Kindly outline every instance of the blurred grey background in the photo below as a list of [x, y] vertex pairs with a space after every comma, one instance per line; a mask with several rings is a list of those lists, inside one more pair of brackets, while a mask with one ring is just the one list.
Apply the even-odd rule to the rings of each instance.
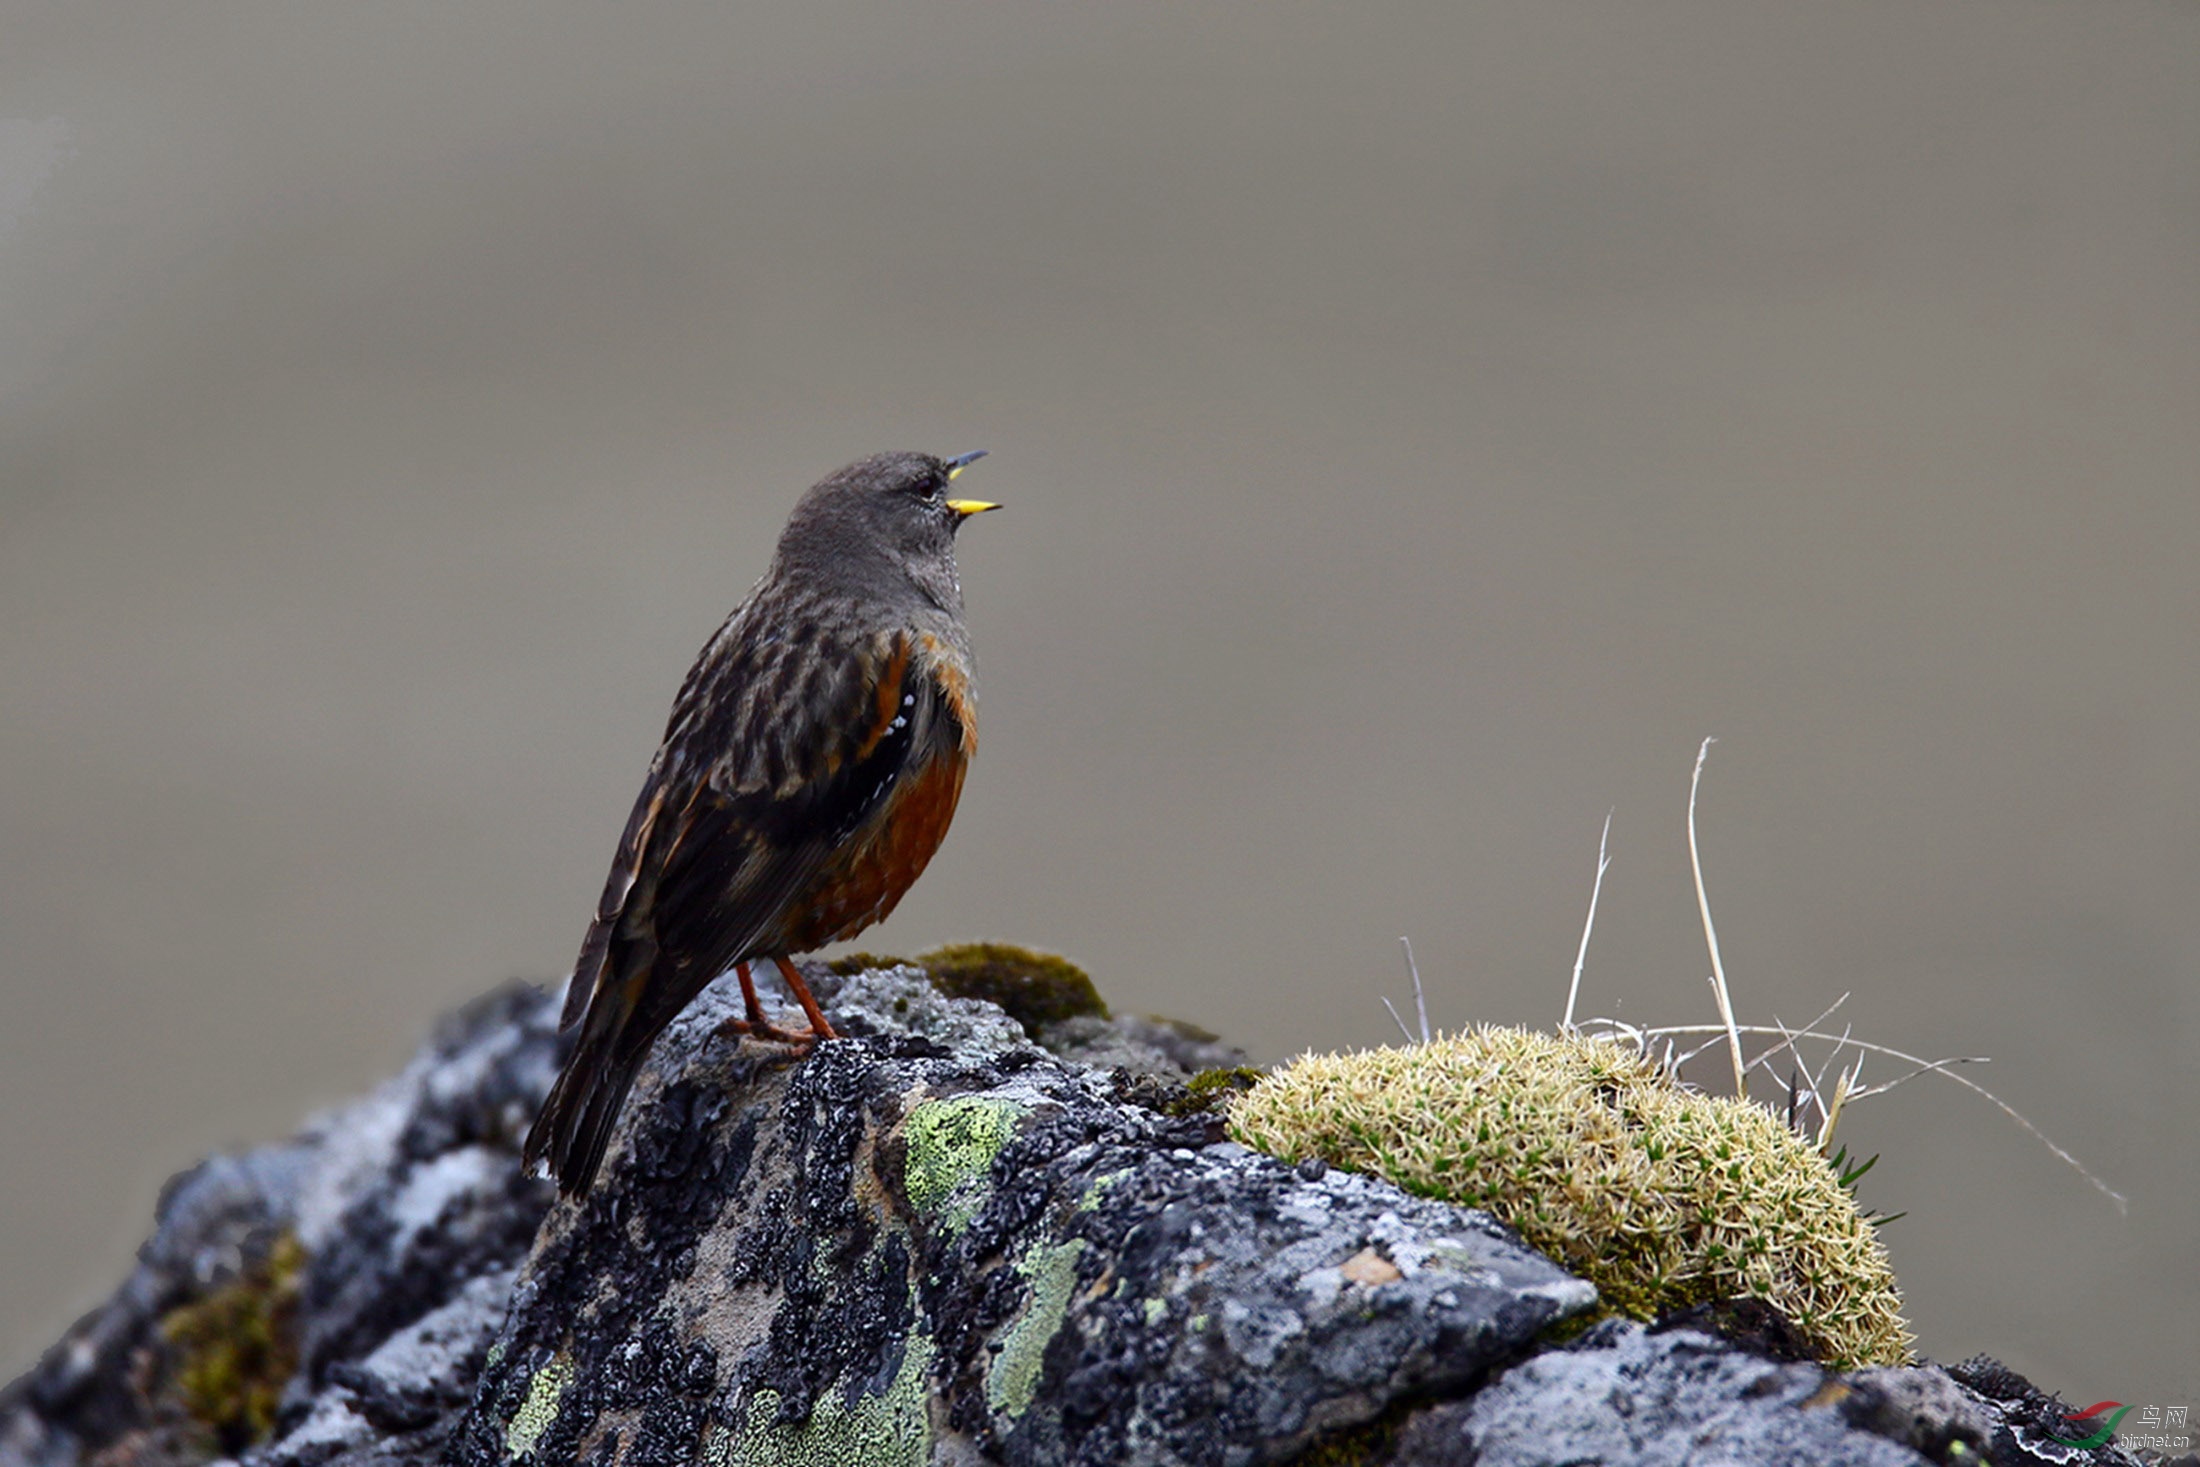
[[1711, 1019], [1682, 821], [1697, 741], [1717, 734], [1700, 811], [1709, 887], [1744, 1019], [1804, 1021], [1845, 991], [1859, 1034], [1925, 1055], [1991, 1054], [1982, 1079], [2132, 1199], [2126, 1216], [1976, 1096], [1927, 1079], [1853, 1112], [1844, 1138], [1886, 1157], [1868, 1181], [1926, 1353], [1995, 1352], [2071, 1399], [2200, 1405], [2196, 1091], [2200, 896], [2200, 10], [2188, 3], [1453, 3], [1390, 7], [911, 3], [791, 6], [7, 6], [0, 28], [0, 1376], [119, 1279], [164, 1177], [213, 1148], [263, 1142], [393, 1070], [443, 1009], [510, 975], [561, 978], [684, 666], [757, 573], [794, 495], [840, 462], [883, 447], [994, 451], [968, 483], [1010, 507], [964, 535], [963, 571], [985, 685], [984, 743], [953, 838], [872, 950], [992, 935], [1072, 954], [1118, 1007], [1182, 1015], [1241, 1039], [1260, 1057], [1388, 1040], [1410, 934], [1439, 1024], [1557, 1019], [1607, 809], [1614, 847], [1582, 1007], [1639, 1021]]

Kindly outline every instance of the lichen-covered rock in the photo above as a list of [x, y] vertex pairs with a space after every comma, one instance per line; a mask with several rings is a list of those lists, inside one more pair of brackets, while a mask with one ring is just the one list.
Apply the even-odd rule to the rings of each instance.
[[[1004, 943], [951, 944], [912, 960], [857, 955], [811, 971], [808, 981], [820, 1001], [845, 1007], [850, 1033], [915, 1032], [949, 1044], [959, 1043], [972, 1021], [997, 1036], [1005, 1019], [1056, 1056], [1096, 1068], [1183, 1079], [1208, 1070], [1245, 1065], [1245, 1052], [1193, 1024], [1158, 1016], [1110, 1016], [1086, 975], [1067, 960]], [[955, 1008], [954, 1000], [985, 1000]]]
[[1468, 1400], [1427, 1411], [1399, 1432], [1397, 1467], [1437, 1467], [1471, 1461], [1482, 1467], [1558, 1467], [1562, 1463], [1596, 1462], [1678, 1467], [1697, 1462], [1808, 1463], [1816, 1467], [1918, 1467], [1920, 1453], [1885, 1437], [1857, 1429], [1823, 1395], [1827, 1377], [1809, 1364], [1771, 1362], [1693, 1332], [1649, 1334], [1630, 1322], [1606, 1321], [1567, 1349], [1544, 1352]]
[[2087, 1450], [2013, 1438], [1992, 1405], [1935, 1366], [1879, 1367], [1841, 1376], [1805, 1362], [1778, 1361], [1693, 1329], [1649, 1330], [1629, 1321], [1607, 1320], [1565, 1348], [1546, 1351], [1514, 1367], [1472, 1397], [1417, 1411], [1396, 1433], [1389, 1467], [1566, 1467], [1584, 1463], [1628, 1464], [1632, 1467], [1689, 1467], [1693, 1464], [1810, 1464], [1814, 1467], [2080, 1467], [2139, 1467], [2135, 1459], [2114, 1446]]
[[1458, 1390], [1530, 1345], [1544, 1324], [1590, 1305], [1594, 1294], [1485, 1218], [1343, 1172], [1299, 1171], [1220, 1140], [1218, 1123], [1123, 1103], [1112, 1078], [1020, 1042], [949, 1049], [921, 1035], [887, 1033], [871, 997], [872, 1036], [822, 1044], [798, 1064], [779, 1050], [711, 1035], [736, 1010], [714, 994], [667, 1031], [593, 1197], [554, 1208], [525, 1270], [455, 1460], [818, 1463], [935, 1461], [1205, 1463], [1282, 1461], [1416, 1393]]
[[714, 989], [666, 1033], [632, 1098], [596, 1191], [577, 1203], [518, 1173], [517, 1142], [554, 1072], [556, 997], [514, 984], [455, 1014], [400, 1077], [278, 1146], [209, 1161], [173, 1182], [129, 1280], [0, 1397], [0, 1467], [154, 1467], [225, 1460], [247, 1467], [387, 1467], [438, 1462], [829, 1467], [833, 1464], [1684, 1462], [1712, 1441], [1722, 1463], [1973, 1461], [1983, 1440], [1997, 1462], [2129, 1463], [2112, 1449], [2046, 1452], [2058, 1404], [1989, 1362], [1838, 1374], [1792, 1359], [1795, 1332], [1764, 1306], [1727, 1300], [1690, 1318], [1727, 1336], [1609, 1324], [1560, 1347], [1543, 1326], [1588, 1306], [1593, 1292], [1480, 1214], [1309, 1160], [1293, 1167], [1224, 1141], [1212, 1102], [1244, 1079], [1227, 1045], [1168, 1022], [1078, 1014], [1028, 1030], [993, 1004], [945, 995], [919, 968], [811, 978], [851, 1037], [801, 1056], [714, 1032], [738, 1005]]
[[[407, 1373], [400, 1365], [408, 1332], [487, 1339], [502, 1320], [512, 1272], [527, 1251], [553, 1189], [518, 1175], [517, 1144], [555, 1066], [555, 996], [513, 983], [452, 1014], [405, 1070], [368, 1097], [319, 1117], [294, 1139], [237, 1157], [217, 1156], [173, 1180], [164, 1191], [153, 1232], [126, 1283], [0, 1397], [0, 1463], [195, 1463], [242, 1452], [257, 1462], [343, 1460], [358, 1463], [431, 1460], [467, 1398], [481, 1355], [446, 1354]], [[310, 1423], [311, 1453], [266, 1444], [269, 1429], [286, 1439]]]

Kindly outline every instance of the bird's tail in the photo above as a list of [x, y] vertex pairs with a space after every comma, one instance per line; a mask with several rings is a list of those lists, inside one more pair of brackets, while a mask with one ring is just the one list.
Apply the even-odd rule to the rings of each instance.
[[599, 990], [588, 1004], [577, 1045], [561, 1071], [525, 1141], [522, 1158], [529, 1168], [546, 1161], [563, 1194], [578, 1196], [587, 1192], [598, 1170], [614, 1126], [649, 1044], [629, 1042], [633, 1010], [616, 993]]

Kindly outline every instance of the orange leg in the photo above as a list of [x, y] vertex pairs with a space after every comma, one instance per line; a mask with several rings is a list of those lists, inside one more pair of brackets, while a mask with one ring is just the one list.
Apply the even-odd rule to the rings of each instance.
[[751, 1031], [761, 1034], [770, 1032], [771, 1027], [762, 1007], [751, 977], [750, 963], [744, 962], [736, 965], [736, 974], [744, 1000], [747, 1024]]
[[734, 970], [742, 992], [746, 1014], [746, 1019], [728, 1020], [719, 1026], [720, 1033], [730, 1035], [749, 1035], [768, 1040], [789, 1040], [793, 1038], [771, 1024], [763, 1008], [752, 980], [750, 963], [744, 962], [736, 965]]
[[789, 990], [803, 1009], [812, 1028], [807, 1040], [830, 1039], [839, 1037], [826, 1018], [791, 959], [784, 955], [775, 955], [773, 960]]

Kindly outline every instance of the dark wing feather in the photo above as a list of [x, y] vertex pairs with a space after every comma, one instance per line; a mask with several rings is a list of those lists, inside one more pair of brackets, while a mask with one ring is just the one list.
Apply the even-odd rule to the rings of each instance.
[[907, 637], [837, 652], [796, 639], [744, 643], [730, 622], [690, 678], [627, 826], [569, 988], [564, 1023], [579, 1029], [572, 1052], [523, 1147], [528, 1161], [547, 1160], [567, 1192], [584, 1191], [593, 1177], [632, 1079], [657, 1034], [718, 974], [735, 963], [783, 950], [791, 913], [807, 900], [829, 858], [940, 738], [956, 741], [962, 733], [934, 679], [913, 668]]
[[807, 746], [808, 758], [775, 787], [727, 790], [723, 779], [706, 781], [678, 823], [678, 838], [666, 854], [656, 891], [655, 924], [659, 948], [674, 965], [698, 973], [704, 982], [735, 963], [775, 952], [795, 908], [805, 901], [834, 853], [880, 809], [898, 782], [929, 755], [932, 742], [950, 724], [937, 683], [912, 664], [906, 640], [866, 660], [858, 677], [835, 680], [845, 692]]
[[913, 668], [906, 638], [830, 657], [822, 646], [809, 648], [798, 679], [788, 679], [785, 660], [765, 659], [739, 687], [723, 675], [702, 686], [695, 708], [675, 712], [672, 741], [662, 750], [629, 827], [636, 844], [631, 862], [623, 845], [582, 962], [600, 953], [589, 988], [610, 995], [637, 971], [649, 970], [627, 1027], [633, 1042], [646, 1043], [709, 982], [734, 964], [777, 951], [791, 912], [803, 902], [837, 847], [873, 813], [940, 730], [959, 738], [934, 680]]
[[594, 917], [588, 929], [565, 998], [560, 1024], [561, 1029], [573, 1027], [580, 1019], [604, 970], [612, 935], [637, 878], [642, 853], [665, 802], [666, 791], [661, 776], [662, 754], [653, 764], [627, 822]]

